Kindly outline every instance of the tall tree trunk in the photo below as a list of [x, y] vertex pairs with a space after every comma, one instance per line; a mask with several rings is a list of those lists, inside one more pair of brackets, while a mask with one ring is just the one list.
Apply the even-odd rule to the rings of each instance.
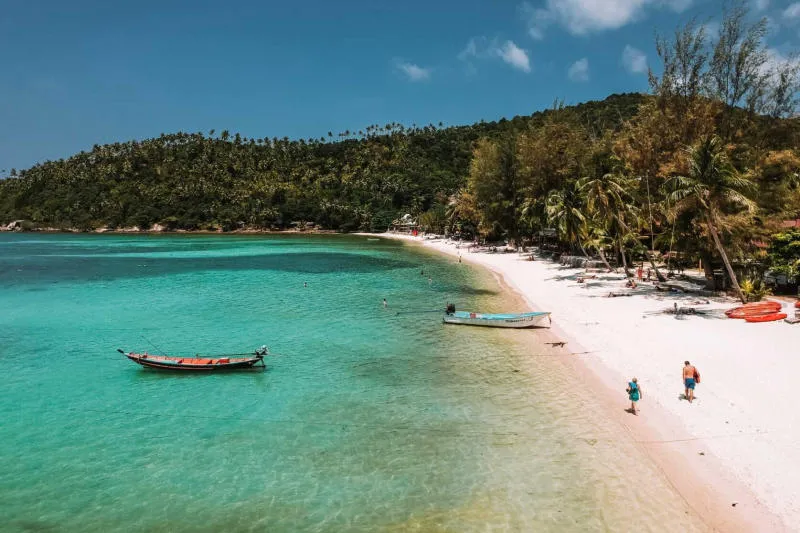
[[747, 303], [747, 300], [740, 287], [736, 276], [729, 261], [728, 257], [724, 249], [720, 240], [711, 214], [706, 216], [709, 231], [711, 234], [717, 249], [720, 254], [734, 289], [742, 303]]
[[648, 203], [649, 222], [651, 241], [651, 253], [646, 253], [649, 261], [656, 275], [658, 281], [662, 282], [666, 281], [666, 277], [662, 275], [653, 260], [655, 240], [653, 226], [653, 221], [649, 183], [649, 175], [644, 176], [647, 189]]
[[706, 281], [706, 289], [715, 290], [715, 284], [713, 272], [713, 258], [712, 254], [710, 250], [706, 248], [702, 248], [700, 251], [700, 255]]
[[598, 254], [608, 270], [608, 272], [614, 272], [615, 270], [610, 265], [602, 249], [602, 247], [597, 247]]
[[619, 252], [621, 256], [624, 270], [626, 277], [630, 278], [632, 276], [629, 270], [622, 241], [621, 235], [618, 239], [618, 244]]
[[657, 278], [659, 282], [664, 282], [668, 279], [662, 274], [661, 274], [658, 268], [655, 264], [654, 260], [651, 254], [652, 253], [647, 252], [646, 253], [648, 260], [652, 267], [655, 273]]

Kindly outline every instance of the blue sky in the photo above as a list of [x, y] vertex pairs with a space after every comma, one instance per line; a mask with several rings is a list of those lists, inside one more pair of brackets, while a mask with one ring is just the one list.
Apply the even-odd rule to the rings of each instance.
[[[646, 67], [655, 62], [654, 31], [667, 32], [693, 16], [713, 26], [720, 17], [722, 2], [706, 0], [531, 0], [524, 2], [441, 0], [390, 2], [360, 1], [251, 2], [155, 1], [119, 2], [0, 0], [0, 169], [25, 168], [37, 162], [64, 157], [102, 143], [145, 138], [178, 131], [230, 130], [251, 137], [314, 137], [386, 122], [461, 124], [531, 113], [550, 106], [556, 98], [573, 104], [613, 93], [647, 90]], [[800, 2], [759, 0], [750, 3], [755, 15], [768, 16], [771, 22], [768, 44], [778, 56], [796, 48], [800, 38]]]

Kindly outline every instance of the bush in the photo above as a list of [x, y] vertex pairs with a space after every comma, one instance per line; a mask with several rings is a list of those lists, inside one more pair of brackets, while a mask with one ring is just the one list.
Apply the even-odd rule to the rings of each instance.
[[772, 270], [786, 275], [790, 278], [797, 276], [800, 272], [800, 231], [795, 230], [773, 235], [771, 241], [768, 251], [768, 262]]
[[740, 285], [741, 290], [749, 302], [755, 302], [760, 301], [765, 296], [772, 294], [771, 290], [765, 285], [761, 279], [744, 279]]

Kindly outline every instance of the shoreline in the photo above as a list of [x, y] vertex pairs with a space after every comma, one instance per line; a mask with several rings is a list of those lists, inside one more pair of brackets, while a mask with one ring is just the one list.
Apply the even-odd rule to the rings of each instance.
[[[767, 501], [764, 489], [731, 467], [731, 459], [742, 460], [741, 453], [727, 453], [714, 443], [726, 440], [743, 440], [747, 449], [752, 435], [725, 423], [730, 431], [725, 435], [712, 435], [707, 427], [692, 427], [683, 415], [665, 406], [668, 397], [675, 398], [682, 389], [679, 383], [664, 394], [664, 384], [650, 379], [645, 373], [654, 365], [628, 360], [631, 352], [618, 345], [632, 343], [623, 337], [599, 338], [588, 327], [601, 324], [581, 324], [567, 312], [560, 312], [559, 298], [534, 290], [537, 285], [554, 284], [559, 280], [540, 276], [560, 271], [575, 273], [582, 269], [567, 269], [546, 261], [524, 261], [516, 254], [488, 254], [457, 249], [454, 244], [397, 234], [359, 234], [392, 239], [424, 247], [486, 269], [514, 293], [516, 298], [534, 310], [555, 311], [552, 328], [532, 331], [538, 342], [566, 342], [566, 347], [553, 349], [556, 354], [563, 353], [559, 360], [573, 371], [580, 384], [578, 394], [589, 394], [608, 417], [624, 434], [624, 438], [632, 440], [662, 473], [668, 482], [703, 524], [715, 531], [792, 531], [787, 524], [797, 524], [793, 518], [798, 512], [793, 494], [784, 502]], [[632, 375], [637, 373], [644, 393], [639, 417], [625, 411], [629, 404], [623, 388]], [[593, 307], [606, 307], [606, 319], [620, 313], [617, 304], [639, 298], [596, 298]], [[632, 355], [646, 356], [654, 339], [638, 339]], [[699, 356], [676, 350], [673, 354], [676, 375], [684, 358], [695, 359]], [[705, 383], [698, 388], [698, 400], [691, 408], [700, 407], [700, 398], [706, 398]], [[744, 468], [757, 467], [758, 461], [751, 462], [744, 459]], [[622, 356], [605, 357], [601, 354], [621, 351]], [[730, 307], [736, 304], [722, 301], [714, 304]], [[698, 364], [702, 373], [706, 363], [701, 358]], [[661, 329], [669, 330], [675, 317]], [[789, 467], [794, 464], [787, 458], [783, 465]], [[529, 272], [534, 264], [541, 272]], [[690, 406], [683, 400], [681, 408]]]

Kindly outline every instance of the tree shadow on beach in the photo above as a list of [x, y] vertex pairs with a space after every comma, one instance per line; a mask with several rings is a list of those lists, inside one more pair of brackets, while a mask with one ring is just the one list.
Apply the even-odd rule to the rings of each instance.
[[[580, 268], [559, 264], [542, 256], [542, 261], [553, 274], [544, 281], [571, 282], [566, 286], [586, 289], [585, 293], [575, 295], [587, 298], [608, 298], [612, 297], [635, 298], [643, 298], [665, 304], [662, 309], [646, 312], [645, 315], [656, 316], [671, 316], [679, 321], [694, 317], [710, 320], [727, 319], [722, 308], [705, 309], [701, 306], [720, 305], [738, 305], [725, 296], [720, 296], [703, 288], [701, 282], [690, 277], [673, 277], [664, 282], [639, 280], [634, 278], [637, 288], [626, 287], [626, 276], [621, 272], [612, 272], [590, 273]], [[674, 312], [677, 304], [679, 312]]]
[[[724, 315], [724, 310], [703, 310], [702, 312], [688, 313], [680, 313], [676, 315], [673, 315], [676, 320], [686, 320], [690, 318], [701, 318], [707, 320], [715, 320], [730, 319]], [[668, 312], [663, 314], [669, 314]]]

